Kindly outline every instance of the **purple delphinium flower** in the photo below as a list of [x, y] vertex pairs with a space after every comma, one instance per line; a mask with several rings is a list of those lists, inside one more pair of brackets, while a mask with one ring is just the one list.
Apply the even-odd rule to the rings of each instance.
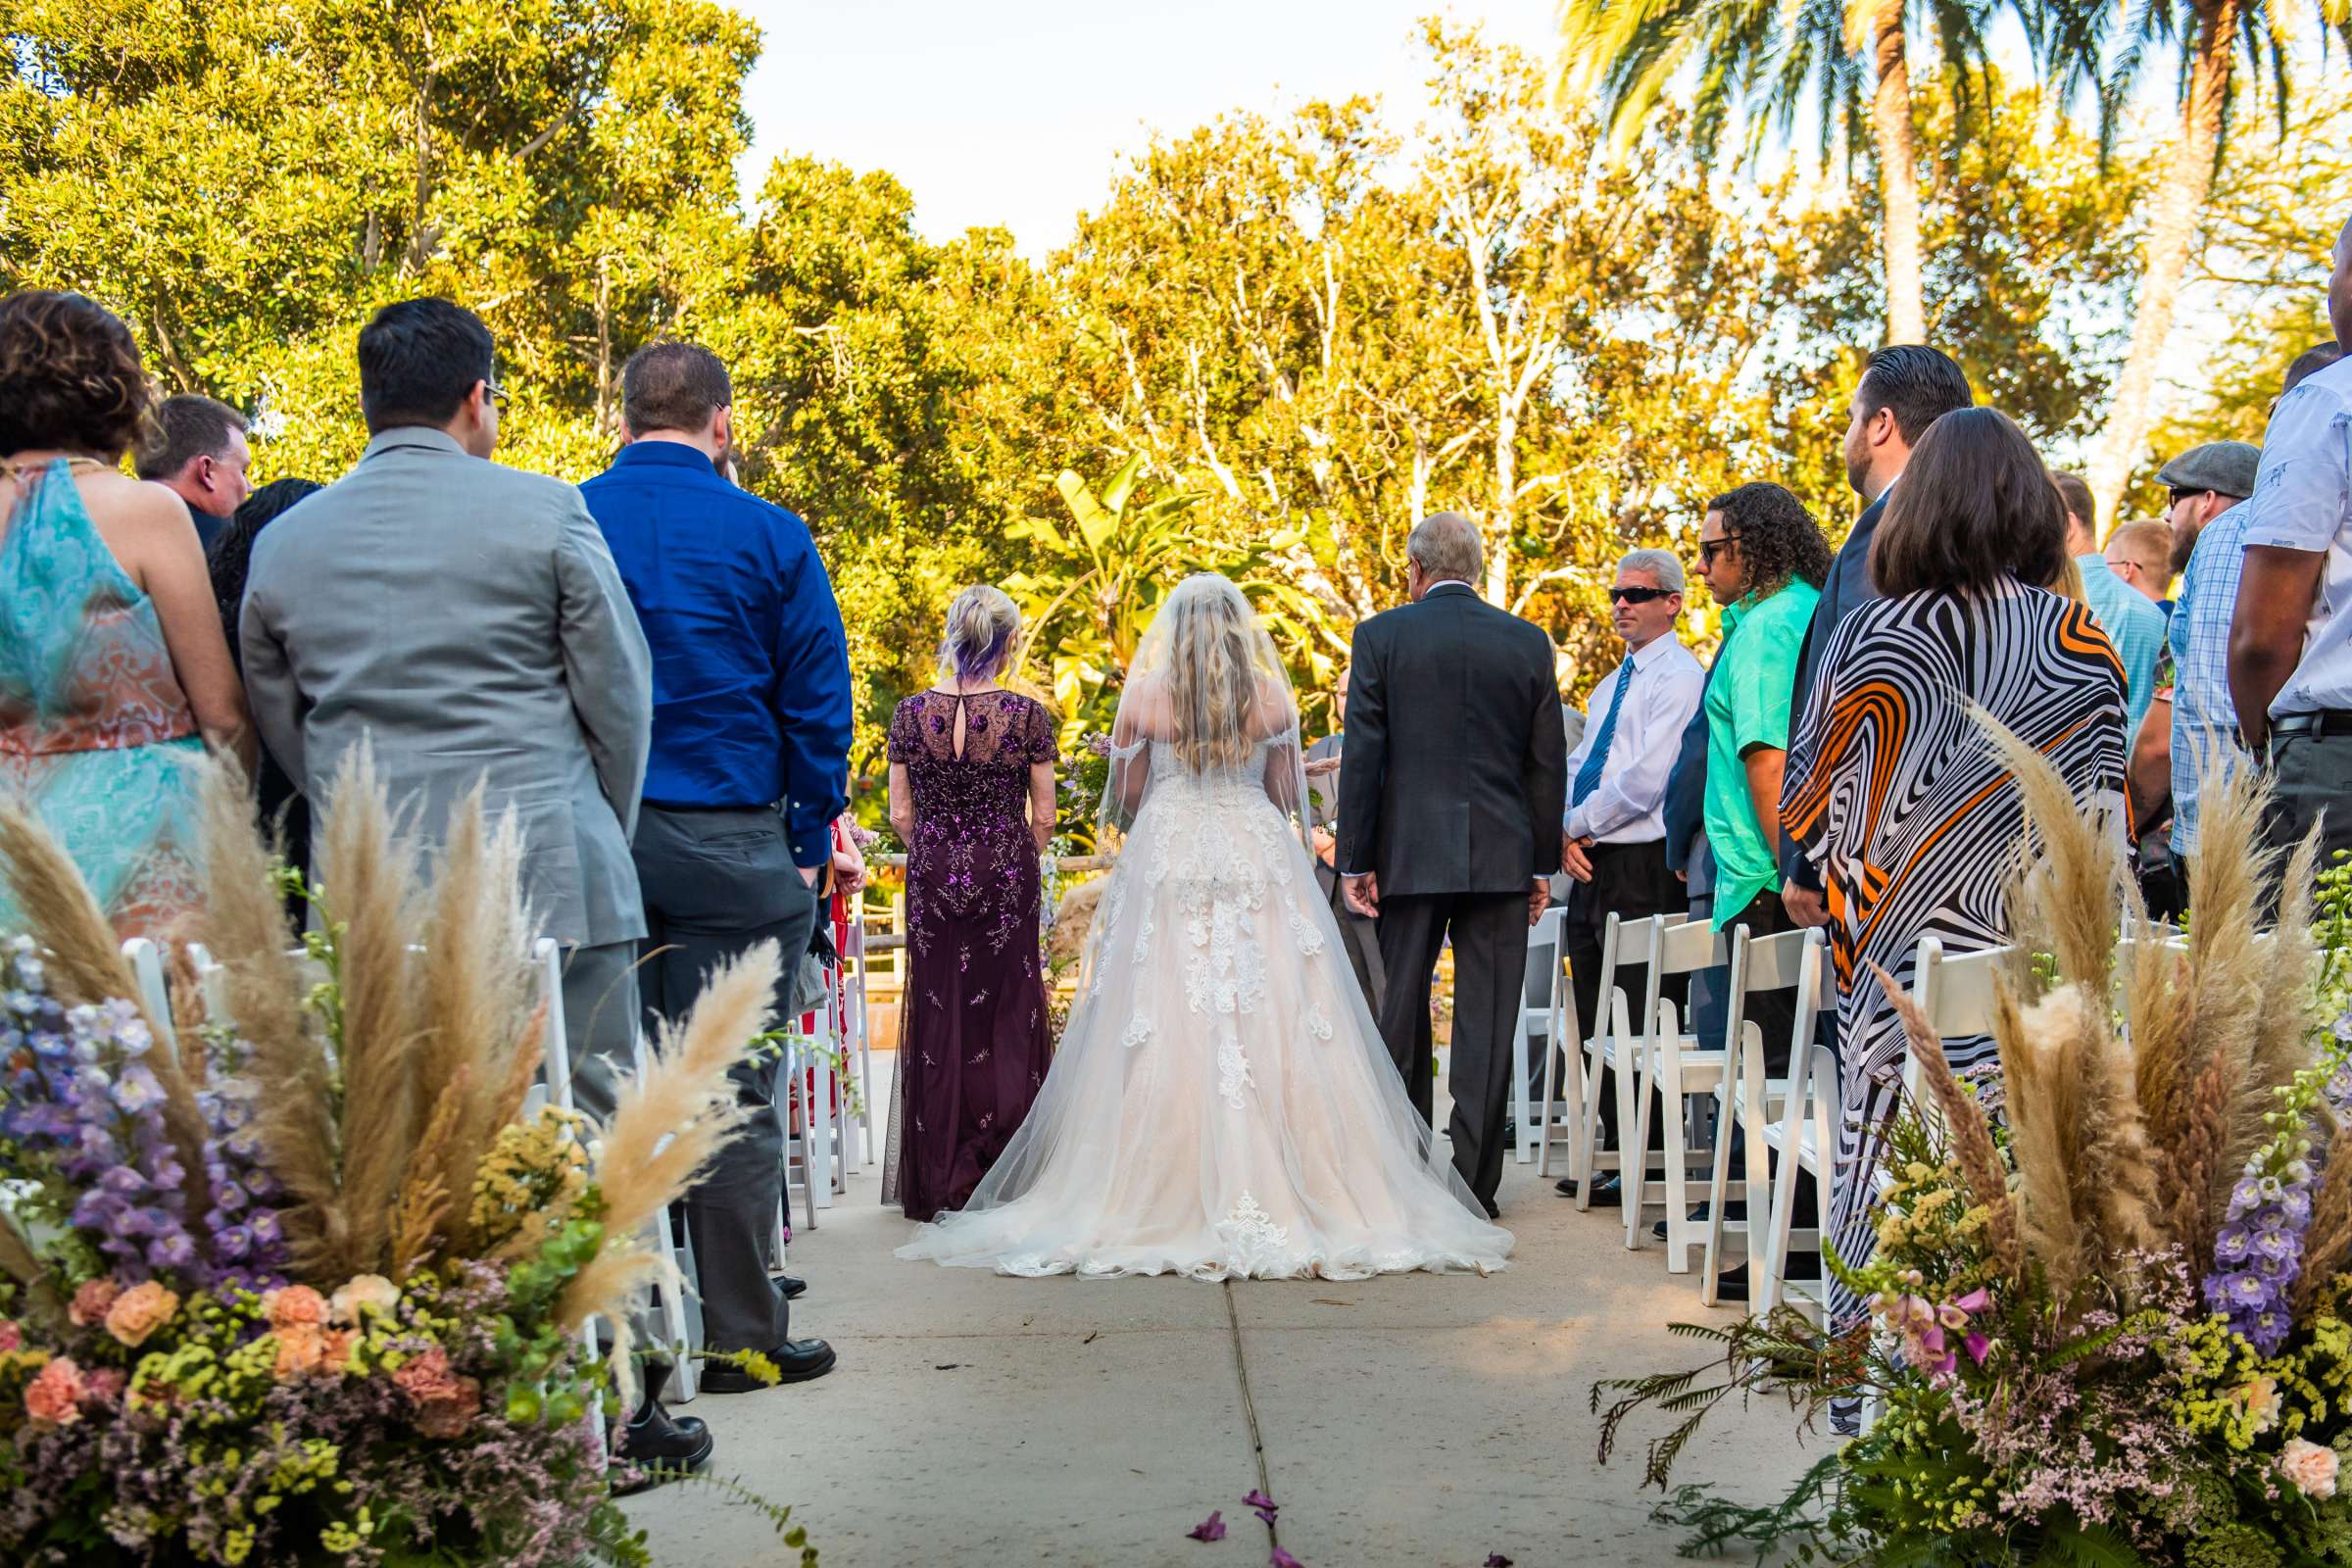
[[2304, 1233], [2311, 1219], [2311, 1170], [2299, 1161], [2288, 1168], [2284, 1180], [2249, 1171], [2232, 1185], [2229, 1209], [2214, 1244], [2212, 1272], [2204, 1279], [2202, 1294], [2209, 1309], [2226, 1317], [2230, 1327], [2264, 1355], [2276, 1353], [2285, 1341], [2291, 1316], [2284, 1308], [2287, 1293], [2301, 1273]]
[[8, 972], [4, 1015], [0, 1017], [0, 1057], [13, 1068], [0, 1074], [0, 1132], [28, 1156], [54, 1170], [77, 1195], [69, 1222], [89, 1236], [117, 1278], [130, 1284], [161, 1268], [185, 1268], [199, 1253], [185, 1229], [182, 1172], [165, 1130], [160, 1087], [144, 1059], [154, 1043], [136, 1005], [123, 1000], [67, 1007], [46, 992], [28, 940], [18, 938], [0, 956]]

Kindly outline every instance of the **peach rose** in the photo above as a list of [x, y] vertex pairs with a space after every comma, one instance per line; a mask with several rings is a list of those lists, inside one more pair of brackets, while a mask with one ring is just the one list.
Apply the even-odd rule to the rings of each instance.
[[409, 1396], [416, 1407], [415, 1423], [420, 1433], [431, 1438], [449, 1440], [463, 1435], [481, 1406], [479, 1381], [454, 1373], [445, 1350], [436, 1347], [405, 1362], [392, 1376], [394, 1383]]
[[70, 1425], [80, 1419], [79, 1403], [87, 1393], [87, 1385], [79, 1369], [72, 1359], [60, 1357], [46, 1364], [26, 1388], [24, 1398], [27, 1414], [35, 1422], [58, 1426]]
[[415, 1423], [418, 1431], [426, 1437], [446, 1441], [463, 1437], [479, 1411], [481, 1402], [479, 1382], [469, 1377], [458, 1376], [453, 1379], [449, 1393], [418, 1402]]
[[337, 1323], [358, 1325], [362, 1309], [372, 1310], [385, 1317], [390, 1317], [400, 1298], [400, 1289], [381, 1275], [363, 1274], [354, 1277], [334, 1293], [330, 1304], [330, 1319]]
[[2322, 1499], [2332, 1497], [2336, 1492], [2339, 1458], [2334, 1450], [2301, 1439], [2291, 1439], [2285, 1445], [2279, 1460], [2279, 1469], [2289, 1482], [2305, 1495]]
[[106, 1313], [105, 1325], [109, 1333], [124, 1347], [135, 1348], [174, 1315], [180, 1303], [178, 1298], [159, 1282], [148, 1280], [133, 1287], [117, 1298]]
[[111, 1279], [100, 1278], [83, 1282], [77, 1289], [69, 1307], [69, 1318], [77, 1327], [94, 1327], [102, 1323], [122, 1291]]
[[353, 1349], [360, 1337], [354, 1329], [331, 1328], [325, 1331], [323, 1338], [323, 1364], [325, 1370], [339, 1374], [348, 1371]]
[[276, 1330], [277, 1354], [273, 1374], [281, 1381], [319, 1370], [325, 1361], [325, 1343], [323, 1333], [317, 1325], [296, 1323]]
[[308, 1286], [294, 1285], [270, 1291], [261, 1298], [263, 1312], [273, 1329], [283, 1330], [296, 1326], [320, 1327], [327, 1321], [329, 1309], [327, 1300], [316, 1290]]

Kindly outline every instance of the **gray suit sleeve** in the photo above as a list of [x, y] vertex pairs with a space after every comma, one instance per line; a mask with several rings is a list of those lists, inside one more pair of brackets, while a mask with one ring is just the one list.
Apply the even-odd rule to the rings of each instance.
[[607, 545], [586, 509], [575, 497], [563, 523], [555, 560], [559, 596], [558, 635], [572, 705], [579, 719], [599, 780], [625, 832], [633, 836], [650, 750], [652, 708], [652, 666], [649, 647]]
[[247, 701], [264, 747], [300, 791], [308, 792], [300, 698], [270, 609], [267, 574], [258, 548], [239, 614], [239, 640]]

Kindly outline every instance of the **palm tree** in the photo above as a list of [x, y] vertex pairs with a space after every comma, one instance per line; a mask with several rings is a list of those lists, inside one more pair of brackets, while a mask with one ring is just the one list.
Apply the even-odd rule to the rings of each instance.
[[[2201, 230], [2206, 204], [2224, 153], [2241, 55], [2258, 81], [2267, 74], [2283, 134], [2289, 89], [2287, 65], [2291, 30], [2276, 0], [2138, 0], [2124, 11], [2089, 3], [2053, 33], [2054, 51], [2070, 84], [2096, 78], [2108, 27], [2120, 19], [2126, 31], [2100, 90], [2103, 137], [2111, 138], [2118, 119], [2151, 55], [2175, 57], [2180, 128], [2165, 160], [2152, 209], [2131, 342], [2087, 473], [2102, 521], [2111, 517], [2131, 473], [2138, 464], [2155, 413], [2152, 402], [2158, 367], [2173, 321], [2181, 284]], [[2352, 0], [2316, 0], [2320, 21], [2352, 50]]]
[[[1817, 110], [1821, 158], [1841, 142], [1849, 161], [1867, 136], [1876, 149], [1879, 171], [1889, 342], [1917, 342], [1926, 339], [1918, 183], [1913, 147], [1907, 0], [1559, 0], [1564, 87], [1596, 92], [1618, 145], [1631, 141], [1670, 82], [1694, 59], [1699, 73], [1692, 108], [1692, 134], [1707, 157], [1715, 156], [1734, 115], [1762, 98], [1770, 112], [1749, 117], [1745, 161], [1753, 161], [1769, 129], [1788, 136], [1803, 104]], [[1984, 62], [1984, 0], [1922, 0], [1947, 65], [1965, 68]]]

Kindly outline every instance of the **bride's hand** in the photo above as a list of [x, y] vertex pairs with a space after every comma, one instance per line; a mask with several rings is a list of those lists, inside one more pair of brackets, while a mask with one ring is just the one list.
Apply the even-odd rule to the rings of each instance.
[[1338, 772], [1342, 764], [1342, 759], [1336, 756], [1307, 761], [1302, 769], [1306, 777], [1312, 779], [1325, 777]]

